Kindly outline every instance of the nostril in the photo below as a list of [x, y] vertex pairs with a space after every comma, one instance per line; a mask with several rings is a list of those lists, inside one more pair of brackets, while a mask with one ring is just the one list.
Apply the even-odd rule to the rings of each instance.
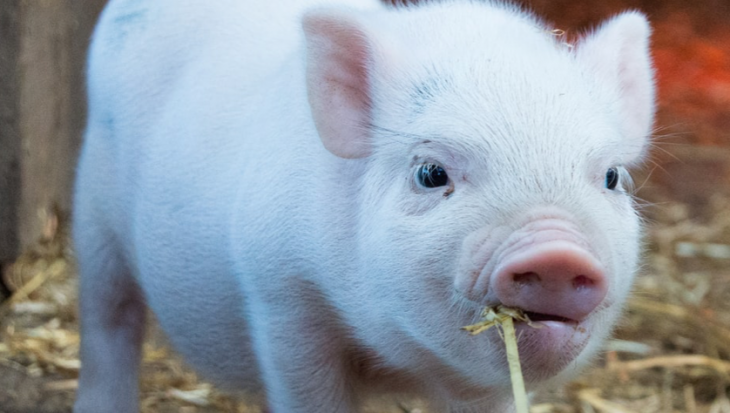
[[573, 289], [580, 290], [588, 289], [595, 285], [595, 281], [592, 279], [584, 275], [580, 275], [576, 277], [572, 280]]
[[541, 280], [538, 274], [534, 272], [527, 272], [525, 273], [513, 274], [513, 280], [515, 284], [519, 287], [535, 284], [540, 282]]

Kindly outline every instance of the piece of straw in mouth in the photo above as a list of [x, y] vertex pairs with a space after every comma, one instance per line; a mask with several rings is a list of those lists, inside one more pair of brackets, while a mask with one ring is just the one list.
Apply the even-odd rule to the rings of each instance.
[[484, 309], [481, 315], [481, 321], [475, 324], [462, 327], [472, 335], [476, 335], [496, 325], [501, 328], [501, 334], [505, 342], [507, 358], [515, 403], [516, 413], [529, 413], [529, 406], [523, 378], [521, 370], [516, 337], [514, 326], [514, 319], [525, 322], [529, 325], [533, 325], [527, 315], [519, 309], [511, 308], [500, 305], [496, 307], [488, 307]]

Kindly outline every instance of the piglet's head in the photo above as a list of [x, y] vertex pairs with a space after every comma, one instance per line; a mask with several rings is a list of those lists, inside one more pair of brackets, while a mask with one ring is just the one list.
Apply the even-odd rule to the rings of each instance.
[[555, 376], [595, 354], [611, 330], [628, 295], [638, 265], [640, 225], [629, 191], [628, 168], [641, 162], [648, 147], [654, 112], [654, 85], [648, 47], [650, 30], [645, 17], [633, 11], [619, 15], [568, 48], [534, 17], [511, 9], [450, 2], [397, 11], [397, 18], [375, 19], [343, 9], [318, 9], [304, 17], [307, 52], [307, 88], [313, 120], [324, 147], [335, 156], [357, 162], [358, 200], [354, 280], [363, 296], [353, 298], [364, 321], [359, 334], [375, 351], [398, 340], [413, 344], [388, 363], [416, 368], [437, 359], [442, 369], [457, 372], [482, 387], [502, 383], [506, 369], [498, 333], [472, 338], [458, 329], [474, 321], [483, 307], [502, 304], [522, 309], [543, 324], [542, 330], [523, 328], [520, 346], [527, 379], [535, 383]]

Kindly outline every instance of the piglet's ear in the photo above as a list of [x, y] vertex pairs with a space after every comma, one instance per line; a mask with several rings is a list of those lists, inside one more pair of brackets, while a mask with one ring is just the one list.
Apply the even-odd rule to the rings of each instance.
[[617, 16], [605, 24], [594, 33], [583, 40], [577, 47], [578, 58], [584, 61], [593, 71], [601, 76], [601, 80], [618, 86], [621, 112], [625, 134], [631, 145], [636, 147], [636, 156], [640, 155], [646, 142], [646, 138], [651, 132], [655, 107], [655, 97], [653, 75], [649, 50], [650, 27], [645, 17], [639, 12], [627, 12]]
[[373, 51], [371, 42], [366, 32], [356, 20], [343, 11], [331, 10], [316, 10], [305, 15], [303, 19], [303, 28], [306, 36], [307, 56], [306, 80], [308, 91], [308, 97], [315, 124], [325, 148], [337, 156], [345, 158], [359, 158], [367, 156], [370, 152], [369, 126], [371, 121], [371, 94], [368, 69], [372, 64]]

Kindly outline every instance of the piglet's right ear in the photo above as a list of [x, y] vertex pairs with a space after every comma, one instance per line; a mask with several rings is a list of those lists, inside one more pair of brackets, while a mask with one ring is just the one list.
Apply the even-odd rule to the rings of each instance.
[[305, 15], [303, 19], [303, 28], [306, 36], [307, 58], [306, 78], [309, 102], [315, 124], [325, 148], [337, 156], [345, 158], [360, 158], [369, 155], [371, 147], [369, 136], [369, 126], [371, 122], [371, 87], [369, 79], [369, 68], [372, 64], [373, 54], [371, 43], [366, 32], [355, 19], [343, 11], [333, 10], [316, 10]]

